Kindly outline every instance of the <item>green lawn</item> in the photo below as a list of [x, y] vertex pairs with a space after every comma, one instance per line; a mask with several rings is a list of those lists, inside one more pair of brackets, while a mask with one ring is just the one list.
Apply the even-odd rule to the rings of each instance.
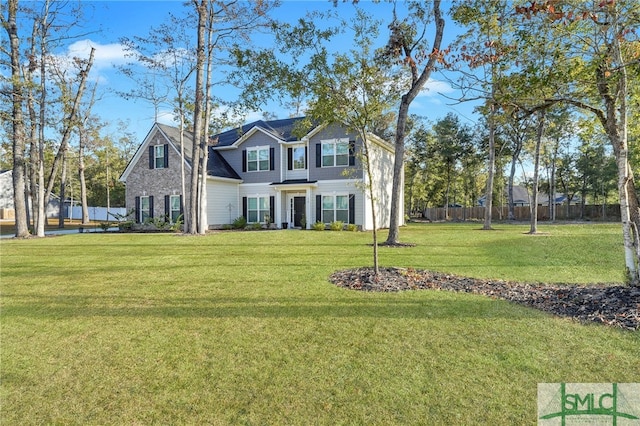
[[[335, 287], [326, 280], [333, 270], [372, 265], [369, 233], [294, 231], [226, 232], [197, 237], [153, 234], [78, 234], [41, 239], [1, 241], [0, 425], [59, 424], [98, 425], [197, 424], [356, 424], [506, 424], [535, 424], [538, 382], [640, 382], [640, 334], [593, 324], [584, 325], [507, 302], [476, 295], [429, 291], [388, 294], [356, 292]], [[496, 231], [480, 231], [478, 224], [420, 224], [401, 229], [401, 240], [418, 244], [412, 248], [380, 248], [380, 263], [384, 266], [409, 266], [473, 276], [541, 282], [619, 282], [624, 278], [621, 227], [614, 224], [539, 226], [544, 235], [526, 235], [529, 226], [496, 225]]]

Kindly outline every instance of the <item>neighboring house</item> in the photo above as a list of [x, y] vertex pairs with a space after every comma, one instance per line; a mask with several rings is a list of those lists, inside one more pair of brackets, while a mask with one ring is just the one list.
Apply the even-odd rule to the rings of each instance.
[[[514, 206], [530, 206], [532, 195], [526, 187], [519, 185], [513, 185], [513, 200]], [[538, 192], [538, 205], [549, 205], [549, 195], [543, 192]], [[567, 202], [567, 196], [562, 193], [556, 193], [555, 204], [563, 204]], [[482, 196], [478, 201], [478, 206], [484, 206], [485, 204], [486, 196]], [[505, 187], [504, 191], [505, 203], [508, 199], [508, 187]], [[574, 197], [571, 201], [572, 204], [576, 204], [578, 197]]]
[[[270, 121], [258, 121], [213, 136], [214, 146], [209, 147], [206, 193], [207, 227], [219, 228], [243, 215], [249, 223], [273, 222], [277, 227], [308, 228], [317, 221], [329, 224], [336, 220], [355, 224], [366, 231], [373, 228], [372, 214], [368, 195], [364, 186], [367, 181], [358, 153], [362, 150], [362, 143], [357, 136], [338, 125], [314, 125], [306, 129], [299, 128], [304, 122], [302, 117]], [[142, 223], [149, 218], [164, 217], [175, 221], [180, 214], [181, 197], [187, 206], [191, 171], [191, 155], [192, 133], [185, 132], [185, 170], [187, 185], [185, 197], [181, 192], [179, 131], [175, 128], [155, 123], [120, 178], [126, 185], [126, 209], [135, 211], [135, 222]], [[392, 185], [394, 153], [393, 146], [375, 135], [369, 135], [376, 196], [378, 227], [388, 227]]]
[[[13, 178], [13, 170], [6, 171], [0, 171], [0, 219], [14, 219], [15, 217], [14, 205]], [[60, 210], [60, 205], [59, 198], [54, 194], [52, 194], [47, 204], [46, 213], [46, 217], [50, 218], [54, 217], [58, 217]], [[29, 198], [28, 203], [29, 209], [31, 209], [31, 201]]]

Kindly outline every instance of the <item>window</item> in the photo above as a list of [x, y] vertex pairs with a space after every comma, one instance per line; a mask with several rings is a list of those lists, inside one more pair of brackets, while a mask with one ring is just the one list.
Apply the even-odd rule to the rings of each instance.
[[168, 147], [168, 143], [163, 145], [149, 145], [149, 169], [163, 169], [168, 168], [168, 156], [169, 152]]
[[165, 167], [165, 150], [164, 145], [157, 145], [155, 146], [154, 147], [154, 161], [155, 167], [156, 169], [160, 169]]
[[292, 154], [293, 166], [293, 170], [302, 170], [306, 169], [306, 149], [303, 145], [302, 147], [297, 147], [293, 148]]
[[145, 222], [150, 218], [152, 217], [151, 212], [151, 206], [150, 197], [148, 196], [141, 196], [140, 199], [140, 205], [139, 209], [140, 213], [140, 223], [144, 223]]
[[259, 147], [257, 148], [247, 149], [247, 165], [246, 170], [250, 172], [255, 171], [266, 171], [270, 170], [270, 151], [269, 147]]
[[270, 201], [269, 197], [247, 197], [247, 223], [260, 223], [265, 222], [265, 216], [268, 216], [270, 211]]
[[322, 196], [322, 221], [325, 223], [330, 223], [334, 221], [341, 221], [345, 223], [349, 223], [349, 195]]
[[180, 217], [181, 213], [181, 195], [171, 195], [169, 199], [169, 215], [171, 223], [176, 223]]
[[322, 167], [347, 166], [349, 165], [349, 143], [347, 139], [337, 139], [329, 141], [322, 141]]

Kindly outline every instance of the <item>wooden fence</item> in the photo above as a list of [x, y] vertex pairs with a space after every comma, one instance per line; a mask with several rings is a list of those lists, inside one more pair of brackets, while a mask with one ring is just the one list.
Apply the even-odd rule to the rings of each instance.
[[[556, 207], [556, 220], [562, 221], [571, 220], [608, 221], [620, 221], [620, 207], [617, 203], [616, 205], [585, 205], [584, 207], [579, 205], [560, 205]], [[422, 217], [434, 221], [465, 221], [469, 220], [478, 221], [484, 220], [485, 207], [477, 206], [473, 207], [448, 207], [448, 217], [445, 216], [445, 208], [428, 208], [423, 211]], [[529, 221], [531, 217], [530, 206], [518, 206], [514, 208], [514, 220], [519, 221]], [[508, 220], [508, 207], [503, 207], [493, 207], [492, 220]], [[546, 221], [550, 220], [550, 212], [548, 204], [547, 206], [538, 206], [537, 215], [539, 221]]]

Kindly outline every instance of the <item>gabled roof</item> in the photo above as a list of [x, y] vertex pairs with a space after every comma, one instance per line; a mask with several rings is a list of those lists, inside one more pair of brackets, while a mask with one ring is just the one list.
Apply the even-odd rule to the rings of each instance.
[[[180, 144], [180, 130], [179, 128], [159, 123], [156, 123], [156, 125], [159, 129], [179, 150]], [[184, 140], [184, 152], [185, 158], [189, 164], [191, 163], [192, 153], [192, 147], [193, 135], [191, 131], [183, 130]]]
[[[180, 150], [180, 132], [179, 128], [174, 127], [158, 123], [154, 123], [154, 125], [138, 148], [136, 152], [120, 177], [121, 182], [126, 180], [131, 170], [140, 160], [147, 151], [143, 149], [148, 142], [150, 137], [153, 133], [153, 129], [157, 128], [178, 153]], [[239, 176], [220, 154], [215, 152], [215, 150], [210, 150], [210, 154], [207, 166], [207, 173], [209, 176], [241, 180]], [[184, 134], [184, 148], [185, 162], [190, 168], [192, 157], [192, 152], [193, 134], [185, 129]]]
[[[299, 136], [294, 134], [297, 126], [306, 118], [304, 117], [291, 118], [265, 121], [260, 120], [249, 123], [237, 128], [231, 129], [213, 136], [214, 140], [217, 136], [218, 140], [217, 147], [229, 147], [237, 143], [245, 135], [259, 130], [283, 142], [290, 142], [300, 140]], [[301, 129], [305, 134], [312, 130], [317, 125], [312, 123], [309, 128]]]
[[232, 179], [241, 180], [241, 178], [237, 173], [228, 163], [222, 156], [220, 153], [215, 150], [210, 150], [210, 154], [208, 158], [207, 169], [207, 173], [209, 176], [216, 177]]

